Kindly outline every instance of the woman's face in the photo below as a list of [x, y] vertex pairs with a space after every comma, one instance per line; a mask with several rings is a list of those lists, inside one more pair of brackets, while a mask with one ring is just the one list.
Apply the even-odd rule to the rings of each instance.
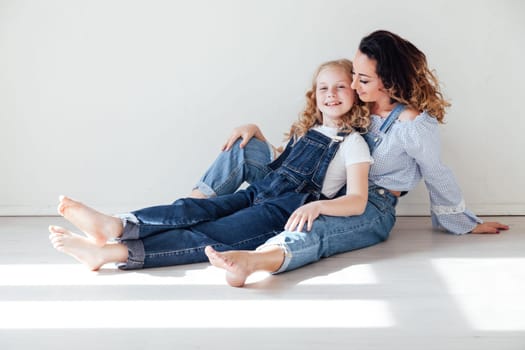
[[376, 73], [376, 67], [377, 63], [375, 59], [371, 59], [360, 51], [358, 50], [353, 61], [353, 74], [352, 89], [356, 90], [359, 97], [363, 102], [377, 102], [377, 101], [385, 98], [389, 98], [384, 88], [382, 81]]

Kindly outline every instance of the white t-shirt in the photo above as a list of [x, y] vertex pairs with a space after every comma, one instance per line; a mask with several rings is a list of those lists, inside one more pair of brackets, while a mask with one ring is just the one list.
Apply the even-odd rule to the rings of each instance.
[[[347, 167], [353, 164], [365, 162], [372, 164], [373, 162], [367, 143], [359, 133], [355, 131], [346, 136], [328, 167], [322, 189], [322, 192], [326, 197], [331, 198], [336, 195], [339, 190], [345, 185], [347, 179], [346, 168]], [[329, 137], [337, 136], [339, 129], [321, 125], [313, 127], [313, 129]]]

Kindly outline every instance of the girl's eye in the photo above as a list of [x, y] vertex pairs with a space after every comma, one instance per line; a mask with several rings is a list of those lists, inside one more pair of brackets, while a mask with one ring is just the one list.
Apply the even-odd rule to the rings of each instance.
[[344, 85], [343, 85], [338, 86], [339, 89], [344, 89], [348, 87]]
[[361, 80], [360, 79], [360, 83], [365, 84], [366, 84], [370, 81]]
[[318, 89], [322, 91], [327, 90], [327, 87], [319, 87]]

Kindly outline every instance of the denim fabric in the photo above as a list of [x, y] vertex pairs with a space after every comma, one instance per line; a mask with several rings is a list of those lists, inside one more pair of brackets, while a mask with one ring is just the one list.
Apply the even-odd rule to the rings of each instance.
[[220, 251], [236, 249], [253, 249], [281, 230], [289, 214], [280, 208], [263, 204], [245, 207], [254, 200], [254, 192], [251, 188], [231, 195], [227, 195], [209, 199], [193, 199], [189, 198], [178, 200], [171, 205], [148, 208], [133, 212], [132, 216], [139, 223], [135, 225], [128, 221], [120, 241], [128, 247], [129, 256], [127, 263], [118, 266], [123, 269], [133, 269], [176, 265], [208, 261], [204, 251], [205, 246], [210, 245]]
[[292, 231], [284, 231], [268, 240], [261, 248], [268, 245], [277, 245], [283, 248], [285, 255], [284, 261], [280, 268], [274, 273], [279, 273], [292, 270], [338, 253], [346, 252], [370, 246], [386, 240], [396, 220], [395, 207], [398, 199], [388, 191], [373, 185], [369, 190], [369, 199], [365, 211], [362, 215], [343, 217], [321, 215], [313, 223], [312, 230], [308, 232]]
[[221, 152], [209, 169], [194, 187], [207, 196], [212, 197], [234, 193], [245, 181], [251, 184], [262, 179], [270, 171], [268, 164], [272, 161], [273, 151], [267, 143], [254, 138], [253, 137], [243, 149], [239, 147], [241, 140], [237, 140], [230, 150]]
[[[279, 273], [297, 268], [335, 254], [362, 248], [379, 243], [387, 239], [392, 229], [396, 219], [395, 208], [398, 199], [388, 191], [369, 182], [369, 189], [368, 202], [364, 214], [357, 216], [338, 217], [321, 215], [314, 221], [311, 232], [296, 232], [284, 231], [266, 241], [260, 248], [267, 245], [278, 245], [282, 247], [285, 253], [285, 259], [281, 267], [274, 273]], [[207, 172], [207, 177], [214, 179], [215, 183], [223, 182], [228, 171], [227, 167], [218, 167], [214, 164]], [[246, 160], [251, 158], [251, 148], [247, 148], [242, 157]], [[378, 143], [370, 142], [371, 153]], [[237, 155], [229, 154], [230, 159], [240, 159]], [[345, 188], [338, 193], [342, 196], [345, 192]], [[240, 152], [236, 149], [232, 149], [231, 153]], [[278, 158], [272, 165], [280, 160]]]
[[315, 131], [311, 130], [296, 142], [281, 166], [247, 188], [232, 194], [206, 199], [196, 199], [190, 198], [180, 199], [169, 205], [156, 206], [135, 211], [129, 215], [120, 242], [127, 245], [129, 253], [128, 263], [119, 265], [124, 269], [166, 266], [206, 261], [204, 246], [211, 245], [218, 250], [245, 249], [254, 249], [276, 233], [281, 231], [292, 212], [307, 201], [318, 199], [320, 195], [322, 180], [332, 158], [337, 151], [340, 142]]

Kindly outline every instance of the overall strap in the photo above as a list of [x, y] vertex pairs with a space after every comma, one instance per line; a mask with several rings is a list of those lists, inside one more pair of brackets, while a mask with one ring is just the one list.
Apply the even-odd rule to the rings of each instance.
[[[271, 162], [268, 166], [271, 170], [275, 170], [281, 166], [291, 152], [293, 147], [295, 143], [298, 139], [293, 135], [288, 142], [284, 150], [275, 160]], [[348, 134], [352, 132], [352, 130], [347, 131], [342, 131], [338, 132], [337, 136], [332, 137], [332, 142], [339, 142], [343, 141]], [[323, 135], [323, 137], [329, 137], [322, 134], [317, 131], [311, 129], [307, 131], [307, 134], [317, 133], [319, 135]]]
[[405, 105], [401, 104], [397, 104], [388, 116], [381, 126], [379, 130], [380, 132], [387, 133], [393, 124], [398, 118], [401, 113], [406, 107]]
[[[398, 118], [401, 113], [406, 107], [406, 106], [402, 104], [398, 104], [390, 113], [389, 115], [383, 123], [380, 128], [380, 131], [386, 134], [393, 124]], [[400, 196], [404, 196], [409, 192], [407, 191], [402, 191]]]
[[293, 135], [288, 142], [285, 148], [281, 154], [274, 160], [269, 164], [268, 163], [268, 167], [272, 170], [275, 170], [281, 166], [283, 162], [288, 156], [291, 151], [294, 141], [295, 143], [295, 138]]
[[311, 199], [317, 200], [322, 197], [321, 191], [324, 180], [329, 166], [340, 146], [344, 140], [353, 130], [346, 130], [338, 132], [337, 136], [332, 137], [332, 140], [328, 146], [327, 150], [324, 156], [319, 163], [318, 167], [314, 173], [311, 178], [304, 182], [304, 185], [310, 187]]

